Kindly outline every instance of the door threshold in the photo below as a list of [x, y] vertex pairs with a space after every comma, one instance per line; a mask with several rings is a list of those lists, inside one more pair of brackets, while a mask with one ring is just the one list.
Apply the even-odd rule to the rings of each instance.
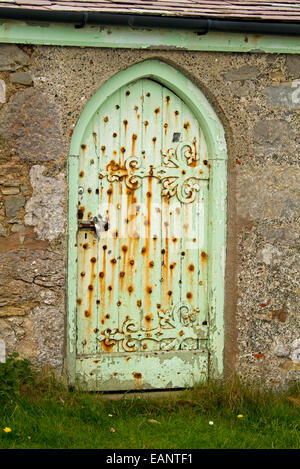
[[141, 399], [156, 398], [160, 398], [177, 397], [184, 393], [187, 390], [182, 388], [183, 389], [177, 389], [155, 390], [143, 390], [136, 391], [138, 390], [119, 392], [105, 392], [99, 393], [99, 397], [112, 400], [131, 399]]

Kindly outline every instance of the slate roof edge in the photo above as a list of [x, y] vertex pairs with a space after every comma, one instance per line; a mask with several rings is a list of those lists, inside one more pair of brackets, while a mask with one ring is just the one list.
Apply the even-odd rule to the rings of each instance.
[[274, 21], [242, 19], [214, 18], [181, 16], [165, 15], [154, 15], [119, 13], [103, 13], [91, 11], [64, 10], [60, 11], [45, 9], [36, 9], [3, 7], [0, 0], [0, 19], [31, 21], [60, 22], [76, 24], [79, 27], [83, 27], [87, 24], [123, 26], [129, 26], [133, 28], [155, 28], [184, 29], [196, 31], [201, 31], [203, 35], [210, 31], [215, 31], [232, 33], [239, 32], [259, 34], [284, 34], [300, 36], [300, 20], [292, 22], [288, 21]]
[[296, 1], [286, 1], [282, 0], [268, 1], [260, 1], [251, 0], [247, 1], [223, 0], [201, 0], [197, 1], [189, 0], [178, 0], [174, 2], [169, 0], [142, 1], [137, 0], [133, 1], [114, 0], [0, 0], [0, 8], [25, 9], [29, 11], [43, 11], [80, 12], [84, 13], [97, 12], [104, 14], [123, 14], [147, 16], [158, 16], [212, 19], [226, 20], [255, 21], [266, 21], [289, 22], [300, 21], [300, 4]]

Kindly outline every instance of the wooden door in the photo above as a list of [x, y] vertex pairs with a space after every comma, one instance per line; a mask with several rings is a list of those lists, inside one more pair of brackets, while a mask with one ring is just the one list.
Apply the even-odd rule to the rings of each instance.
[[169, 389], [191, 386], [207, 377], [208, 363], [208, 339], [207, 262], [208, 257], [207, 220], [209, 168], [206, 143], [198, 122], [186, 104], [169, 89], [150, 79], [141, 79], [121, 88], [107, 99], [93, 118], [81, 146], [79, 169], [77, 317], [76, 375], [88, 388], [105, 391], [139, 389]]

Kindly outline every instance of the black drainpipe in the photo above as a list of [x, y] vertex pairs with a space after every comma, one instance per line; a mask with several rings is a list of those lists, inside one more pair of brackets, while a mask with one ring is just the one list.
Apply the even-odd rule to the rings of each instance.
[[91, 12], [63, 11], [65, 12], [26, 9], [18, 8], [4, 8], [0, 7], [0, 20], [8, 19], [13, 20], [34, 21], [71, 23], [78, 28], [83, 27], [87, 24], [94, 25], [108, 25], [129, 26], [133, 28], [162, 28], [191, 30], [199, 34], [205, 34], [209, 31], [247, 33], [260, 34], [293, 35], [300, 35], [300, 23], [269, 22], [261, 21], [257, 22], [247, 21], [234, 21], [180, 17], [119, 14], [111, 14]]

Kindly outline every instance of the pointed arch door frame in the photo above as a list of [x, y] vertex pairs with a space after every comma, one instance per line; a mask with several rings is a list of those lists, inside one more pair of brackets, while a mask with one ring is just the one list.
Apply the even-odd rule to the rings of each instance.
[[66, 370], [70, 386], [75, 384], [76, 339], [77, 259], [77, 208], [78, 178], [78, 166], [81, 145], [90, 126], [93, 117], [102, 104], [115, 92], [123, 86], [142, 78], [150, 78], [160, 83], [172, 91], [185, 102], [194, 114], [198, 121], [204, 134], [208, 147], [210, 170], [209, 195], [208, 205], [209, 209], [208, 232], [209, 245], [208, 274], [209, 330], [209, 377], [213, 379], [223, 378], [224, 362], [224, 303], [226, 239], [227, 177], [227, 149], [224, 131], [221, 121], [205, 96], [193, 82], [179, 71], [159, 60], [147, 60], [131, 66], [113, 76], [103, 84], [86, 105], [77, 123], [72, 136], [68, 162], [68, 261], [67, 284], [67, 333]]

